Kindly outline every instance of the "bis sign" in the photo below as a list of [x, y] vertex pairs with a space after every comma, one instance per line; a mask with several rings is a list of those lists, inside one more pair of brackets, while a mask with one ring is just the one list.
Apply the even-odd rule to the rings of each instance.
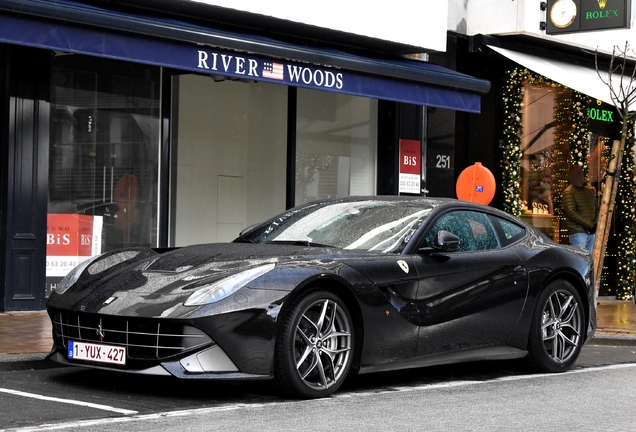
[[418, 140], [399, 139], [400, 152], [399, 175], [399, 193], [421, 194], [421, 142]]
[[631, 20], [631, 0], [548, 0], [546, 14], [547, 12], [546, 35], [586, 31], [629, 28]]

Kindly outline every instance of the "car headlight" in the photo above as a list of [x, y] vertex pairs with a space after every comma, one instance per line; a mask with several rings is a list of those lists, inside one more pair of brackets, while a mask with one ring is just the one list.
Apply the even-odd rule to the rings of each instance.
[[75, 284], [81, 275], [88, 266], [96, 259], [101, 255], [98, 255], [87, 259], [79, 264], [75, 267], [59, 282], [55, 288], [54, 292], [60, 295], [66, 292], [71, 286]]
[[215, 302], [227, 297], [235, 292], [250, 282], [272, 270], [276, 266], [273, 263], [252, 268], [226, 278], [219, 280], [211, 285], [198, 290], [191, 295], [184, 303], [185, 306], [198, 306]]

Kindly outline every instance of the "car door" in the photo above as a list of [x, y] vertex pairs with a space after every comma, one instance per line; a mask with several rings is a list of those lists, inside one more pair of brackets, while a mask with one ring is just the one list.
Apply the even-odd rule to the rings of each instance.
[[504, 345], [508, 340], [519, 318], [527, 295], [528, 277], [519, 254], [514, 251], [521, 246], [519, 242], [514, 243], [515, 238], [523, 237], [525, 230], [519, 225], [511, 235], [506, 234], [502, 228], [503, 220], [485, 213], [469, 210], [454, 210], [441, 215], [425, 234], [425, 242], [431, 246], [438, 231], [443, 230], [451, 232], [460, 238], [460, 249], [453, 252], [425, 252], [414, 255], [414, 261], [419, 280], [416, 298], [419, 331], [417, 355], [422, 356], [496, 345]]

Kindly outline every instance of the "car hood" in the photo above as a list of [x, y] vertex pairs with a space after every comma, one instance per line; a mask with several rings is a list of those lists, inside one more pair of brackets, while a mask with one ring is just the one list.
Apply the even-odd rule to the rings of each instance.
[[[85, 268], [75, 284], [62, 295], [52, 294], [47, 304], [50, 308], [109, 314], [141, 316], [184, 316], [195, 308], [183, 306], [183, 302], [197, 290], [247, 269], [270, 263], [276, 264], [278, 268], [288, 268], [298, 266], [305, 268], [320, 263], [326, 267], [341, 259], [352, 259], [375, 254], [357, 251], [353, 252], [335, 248], [274, 244], [222, 243], [188, 246], [161, 253], [152, 249], [127, 249], [103, 254]], [[178, 308], [180, 313], [173, 314]]]

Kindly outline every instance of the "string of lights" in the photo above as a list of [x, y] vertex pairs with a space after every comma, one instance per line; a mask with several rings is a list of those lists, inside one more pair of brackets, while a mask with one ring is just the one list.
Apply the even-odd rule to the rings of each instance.
[[520, 193], [521, 165], [522, 152], [521, 143], [523, 132], [523, 112], [525, 88], [523, 82], [534, 77], [525, 69], [514, 69], [508, 73], [509, 78], [503, 89], [504, 123], [503, 138], [500, 142], [500, 148], [502, 152], [501, 166], [502, 170], [502, 180], [504, 201], [503, 205], [505, 211], [515, 216], [519, 216], [522, 212], [522, 201]]
[[636, 178], [634, 170], [634, 120], [629, 118], [628, 131], [623, 158], [621, 165], [621, 172], [618, 190], [619, 197], [617, 230], [618, 241], [617, 252], [617, 262], [616, 295], [618, 299], [627, 300], [633, 299], [635, 280], [636, 252]]

